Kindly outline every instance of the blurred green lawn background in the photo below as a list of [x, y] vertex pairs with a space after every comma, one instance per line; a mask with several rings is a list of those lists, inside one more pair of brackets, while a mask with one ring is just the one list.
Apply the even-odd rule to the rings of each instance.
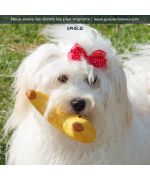
[[[17, 25], [0, 25], [0, 134], [0, 139], [1, 137], [0, 144], [0, 164], [5, 164], [5, 160], [6, 144], [9, 138], [9, 137], [2, 138], [2, 130], [5, 123], [7, 119], [11, 113], [14, 102], [12, 98], [12, 87], [11, 85], [13, 81], [13, 74], [16, 70], [18, 66], [26, 55], [28, 51], [45, 42], [47, 42], [41, 33], [40, 33], [45, 26], [46, 25], [35, 25], [31, 24]], [[93, 24], [90, 26], [94, 27], [104, 35], [112, 40], [114, 46], [120, 54], [127, 50], [134, 51], [133, 44], [138, 43], [146, 43], [150, 42], [150, 25], [128, 25], [130, 24], [122, 25], [97, 25]]]

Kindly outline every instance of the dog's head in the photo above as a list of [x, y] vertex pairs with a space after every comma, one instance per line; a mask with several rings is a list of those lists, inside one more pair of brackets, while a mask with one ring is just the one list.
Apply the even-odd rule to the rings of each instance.
[[[58, 26], [47, 28], [45, 32], [52, 42], [41, 46], [35, 50], [32, 54], [27, 57], [21, 65], [16, 74], [16, 80], [15, 87], [17, 95], [15, 110], [18, 117], [19, 111], [24, 117], [27, 110], [31, 109], [25, 98], [22, 98], [26, 90], [32, 88], [41, 90], [49, 94], [50, 98], [46, 112], [47, 114], [53, 106], [59, 106], [67, 112], [74, 112], [86, 116], [92, 121], [96, 128], [98, 137], [102, 136], [106, 132], [112, 135], [112, 134], [116, 132], [116, 128], [119, 129], [131, 119], [131, 110], [127, 95], [126, 79], [118, 57], [109, 40], [103, 38], [96, 30], [82, 24], [83, 30], [73, 31], [67, 31], [67, 25], [63, 26]], [[80, 61], [73, 61], [68, 58], [68, 53], [75, 43], [79, 44], [83, 47], [87, 54], [99, 49], [106, 52], [107, 67], [103, 68], [97, 68], [90, 64], [85, 57], [82, 57]]]

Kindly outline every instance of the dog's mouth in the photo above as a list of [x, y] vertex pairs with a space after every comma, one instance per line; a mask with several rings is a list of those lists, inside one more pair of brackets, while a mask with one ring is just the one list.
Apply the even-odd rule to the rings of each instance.
[[88, 118], [90, 115], [90, 111], [88, 111], [88, 109], [86, 107], [82, 110], [80, 111], [74, 110], [70, 104], [68, 102], [64, 103], [65, 102], [61, 103], [63, 102], [60, 102], [56, 103], [51, 106], [54, 106], [49, 109], [54, 108], [56, 108], [56, 106], [58, 110], [59, 108], [59, 110], [67, 113], [68, 114], [75, 114], [79, 117], [83, 117], [81, 116]]
[[73, 111], [75, 110], [71, 110], [69, 111], [68, 112], [68, 113], [73, 114], [75, 114], [80, 118], [84, 117], [87, 118], [91, 117], [89, 112], [88, 114], [86, 111], [87, 110], [84, 110], [79, 112]]

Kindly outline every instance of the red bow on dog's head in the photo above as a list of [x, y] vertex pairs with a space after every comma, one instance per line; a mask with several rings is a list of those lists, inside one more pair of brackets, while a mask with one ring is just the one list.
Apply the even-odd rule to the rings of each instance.
[[106, 68], [107, 66], [107, 59], [105, 58], [106, 56], [106, 52], [105, 52], [101, 50], [96, 50], [94, 51], [89, 55], [88, 56], [86, 52], [77, 42], [71, 49], [69, 53], [68, 54], [68, 58], [71, 60], [76, 61], [80, 61], [82, 56], [83, 57], [87, 60], [87, 62], [97, 68]]

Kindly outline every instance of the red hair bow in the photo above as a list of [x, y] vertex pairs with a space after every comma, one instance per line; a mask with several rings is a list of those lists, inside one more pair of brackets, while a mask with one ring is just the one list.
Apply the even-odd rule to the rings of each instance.
[[90, 55], [87, 55], [86, 51], [77, 43], [71, 48], [70, 52], [68, 52], [68, 57], [70, 60], [79, 61], [80, 61], [82, 56], [83, 57], [87, 60], [87, 62], [97, 68], [106, 68], [107, 66], [107, 59], [105, 58], [106, 56], [106, 52], [105, 52], [101, 50], [97, 50], [93, 51]]

